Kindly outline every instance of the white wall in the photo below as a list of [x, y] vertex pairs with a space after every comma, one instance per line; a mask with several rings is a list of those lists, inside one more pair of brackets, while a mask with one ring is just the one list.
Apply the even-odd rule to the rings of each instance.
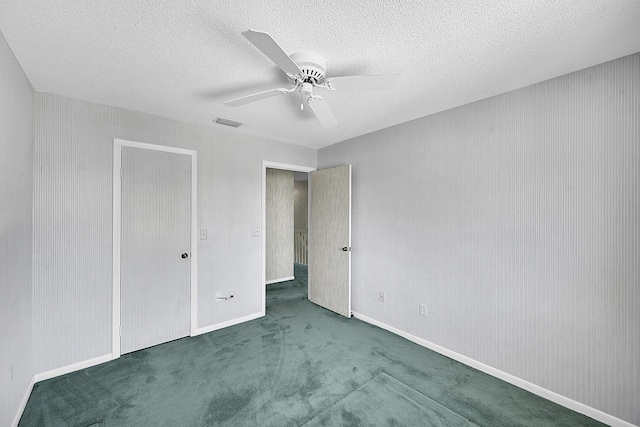
[[[353, 165], [353, 311], [630, 422], [640, 424], [640, 132], [640, 53], [635, 55], [327, 147], [318, 152], [319, 169], [349, 162]], [[427, 305], [427, 317], [418, 317], [418, 303]], [[385, 291], [385, 303], [377, 302], [377, 291]]]
[[0, 425], [5, 426], [11, 425], [28, 391], [34, 371], [32, 351], [32, 215], [34, 92], [28, 80], [14, 57], [3, 36], [0, 33]]
[[303, 181], [294, 181], [294, 227], [297, 228], [308, 229], [308, 180]]
[[266, 282], [280, 281], [292, 278], [294, 274], [294, 249], [293, 245], [294, 229], [294, 171], [266, 168], [266, 195], [265, 250], [265, 275]]
[[[35, 372], [41, 373], [106, 355], [111, 353], [112, 181], [113, 138], [192, 149], [198, 151], [198, 228], [208, 229], [208, 240], [199, 240], [198, 305], [198, 327], [204, 328], [247, 316], [259, 314], [262, 309], [261, 239], [251, 236], [251, 227], [261, 227], [262, 160], [315, 167], [317, 151], [241, 134], [223, 127], [194, 125], [136, 112], [67, 98], [45, 93], [36, 93], [34, 212], [34, 294]], [[235, 289], [235, 299], [222, 303], [215, 303], [215, 292]]]

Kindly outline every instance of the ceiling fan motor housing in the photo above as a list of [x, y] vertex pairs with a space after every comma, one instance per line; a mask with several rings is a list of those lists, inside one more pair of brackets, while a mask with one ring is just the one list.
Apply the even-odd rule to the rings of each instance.
[[[323, 57], [317, 54], [309, 52], [297, 52], [290, 55], [291, 59], [296, 63], [303, 72], [303, 81], [308, 83], [321, 84], [325, 79], [325, 75], [327, 64]], [[288, 78], [290, 82], [295, 84], [297, 80], [288, 74]]]

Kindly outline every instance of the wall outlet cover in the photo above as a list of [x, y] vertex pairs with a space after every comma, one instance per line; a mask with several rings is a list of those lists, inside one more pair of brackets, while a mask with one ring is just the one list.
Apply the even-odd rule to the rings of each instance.
[[426, 306], [423, 304], [419, 304], [419, 316], [426, 317]]

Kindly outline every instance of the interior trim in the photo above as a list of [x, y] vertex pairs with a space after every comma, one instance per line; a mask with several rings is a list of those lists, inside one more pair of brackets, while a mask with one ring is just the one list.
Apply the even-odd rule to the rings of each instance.
[[108, 354], [101, 356], [58, 368], [52, 370], [37, 374], [34, 377], [34, 382], [36, 383], [73, 372], [101, 364], [113, 360], [112, 354]]
[[211, 332], [228, 327], [232, 326], [252, 320], [262, 317], [264, 317], [264, 313], [259, 312], [250, 315], [235, 319], [230, 320], [212, 325], [206, 327], [198, 328], [193, 336], [199, 335]]
[[12, 423], [12, 427], [17, 427], [26, 407], [26, 406], [31, 394], [36, 381], [35, 380], [35, 376], [33, 376], [28, 386], [22, 401], [19, 407], [14, 419]]
[[265, 286], [266, 285], [283, 282], [293, 280], [295, 279], [295, 276], [290, 276], [292, 277], [287, 277], [283, 278], [270, 280], [265, 282]]

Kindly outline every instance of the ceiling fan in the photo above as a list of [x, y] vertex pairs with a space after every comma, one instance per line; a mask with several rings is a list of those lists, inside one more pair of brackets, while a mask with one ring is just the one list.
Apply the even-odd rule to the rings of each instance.
[[299, 91], [302, 110], [307, 103], [324, 128], [336, 126], [337, 121], [323, 97], [313, 93], [313, 89], [317, 87], [329, 90], [395, 89], [400, 87], [405, 83], [402, 74], [333, 77], [327, 79], [326, 74], [327, 63], [320, 55], [308, 52], [298, 52], [288, 56], [268, 33], [254, 30], [241, 32], [248, 40], [285, 72], [289, 81], [293, 86], [289, 88], [277, 88], [245, 96], [224, 102], [225, 106], [236, 107], [264, 99]]

